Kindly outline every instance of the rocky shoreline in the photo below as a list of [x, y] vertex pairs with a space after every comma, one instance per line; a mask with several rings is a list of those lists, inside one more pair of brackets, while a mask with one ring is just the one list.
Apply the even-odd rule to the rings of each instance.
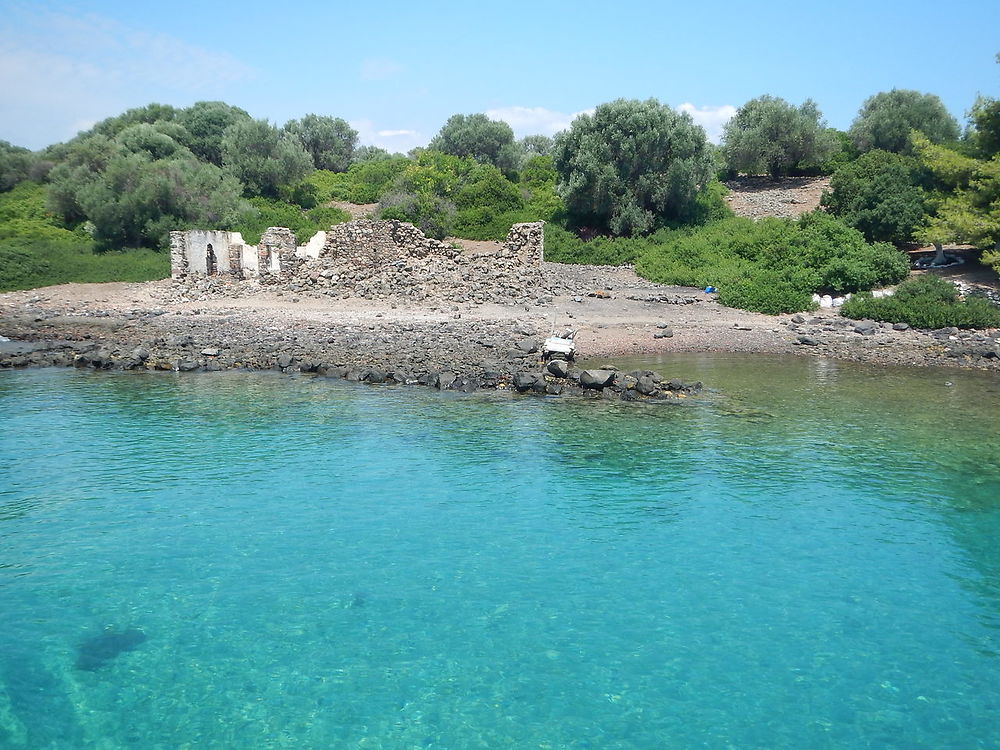
[[[709, 351], [822, 356], [886, 366], [953, 366], [1000, 372], [1000, 331], [925, 330], [842, 318], [836, 309], [790, 316], [764, 316], [724, 307], [698, 289], [659, 286], [636, 277], [630, 269], [545, 264], [546, 286], [553, 294], [532, 304], [479, 304], [437, 300], [417, 304], [394, 300], [342, 299], [277, 290], [240, 298], [190, 293], [190, 287], [165, 281], [136, 284], [80, 284], [0, 294], [0, 368], [59, 366], [102, 370], [211, 371], [238, 369], [309, 373], [368, 383], [410, 383], [451, 390], [504, 389], [529, 393], [578, 393], [615, 399], [675, 401], [698, 392], [696, 387], [649, 371], [621, 372], [609, 364], [615, 357]], [[561, 363], [542, 364], [539, 349], [546, 335], [567, 328], [576, 328], [579, 357], [598, 366], [560, 369]]]
[[[0, 369], [35, 367], [72, 367], [80, 369], [132, 371], [214, 372], [233, 369], [305, 373], [363, 383], [415, 385], [468, 393], [485, 389], [549, 395], [571, 394], [627, 401], [677, 401], [702, 391], [702, 384], [665, 378], [651, 370], [620, 372], [611, 364], [584, 370], [560, 359], [542, 363], [539, 349], [543, 338], [535, 328], [524, 323], [511, 326], [453, 322], [349, 326], [324, 331], [312, 325], [291, 333], [273, 325], [263, 329], [234, 326], [229, 316], [198, 315], [179, 326], [186, 332], [176, 333], [178, 322], [159, 310], [120, 318], [109, 315], [76, 318], [58, 315], [14, 321], [4, 317], [4, 330], [15, 334], [17, 339], [0, 340]], [[149, 335], [154, 327], [167, 335]]]

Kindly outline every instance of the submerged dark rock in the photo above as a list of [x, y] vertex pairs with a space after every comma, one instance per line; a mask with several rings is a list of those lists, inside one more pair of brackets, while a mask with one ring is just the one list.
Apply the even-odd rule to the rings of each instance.
[[129, 628], [121, 631], [107, 629], [96, 635], [86, 639], [78, 645], [77, 650], [76, 668], [80, 670], [95, 671], [99, 669], [122, 653], [134, 650], [148, 639], [143, 630], [135, 628]]

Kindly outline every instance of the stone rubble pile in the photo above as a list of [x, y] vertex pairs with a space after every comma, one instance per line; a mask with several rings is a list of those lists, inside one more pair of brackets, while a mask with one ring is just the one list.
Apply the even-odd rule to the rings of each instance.
[[282, 273], [266, 278], [238, 280], [231, 277], [191, 275], [174, 280], [172, 294], [181, 298], [242, 297], [256, 293], [264, 285], [294, 293], [324, 295], [335, 298], [355, 298], [424, 302], [528, 304], [548, 296], [542, 271], [543, 222], [515, 224], [504, 242], [498, 243], [494, 253], [476, 253], [427, 237], [411, 224], [394, 220], [362, 219], [333, 226], [327, 233], [325, 244], [316, 258], [298, 257], [293, 265], [283, 258]]
[[829, 187], [829, 178], [786, 178], [778, 182], [762, 177], [743, 177], [724, 183], [731, 192], [724, 199], [736, 215], [756, 219], [768, 217], [795, 218], [805, 212], [817, 208], [822, 192]]

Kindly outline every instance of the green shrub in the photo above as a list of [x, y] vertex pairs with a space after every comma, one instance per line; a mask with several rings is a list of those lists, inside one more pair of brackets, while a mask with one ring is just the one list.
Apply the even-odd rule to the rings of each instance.
[[334, 200], [346, 200], [346, 196], [349, 192], [351, 184], [351, 178], [348, 172], [336, 173], [326, 170], [315, 170], [304, 178], [304, 182], [310, 184], [316, 188], [316, 196], [318, 201], [323, 202]]
[[377, 203], [392, 187], [396, 180], [412, 162], [404, 156], [394, 156], [389, 158], [355, 163], [345, 172], [338, 174], [321, 171], [310, 175], [305, 179], [318, 187], [320, 200], [341, 200], [353, 203]]
[[261, 197], [256, 197], [249, 200], [256, 212], [231, 225], [228, 229], [241, 233], [245, 242], [252, 244], [258, 243], [263, 232], [270, 226], [286, 227], [292, 230], [300, 244], [307, 242], [316, 232], [328, 230], [331, 225], [349, 220], [350, 216], [340, 209], [328, 207], [318, 207], [306, 212], [294, 205], [277, 200]]
[[380, 201], [377, 216], [383, 219], [393, 219], [411, 223], [423, 232], [426, 236], [441, 240], [452, 233], [456, 217], [456, 210], [453, 203], [433, 194], [406, 192], [399, 191], [388, 194]]
[[885, 241], [899, 244], [910, 241], [923, 218], [927, 207], [926, 195], [919, 185], [921, 178], [919, 166], [913, 158], [879, 150], [873, 150], [838, 169], [831, 179], [831, 192], [824, 193], [820, 203], [847, 224], [861, 231], [869, 241]]
[[717, 301], [726, 306], [774, 315], [811, 309], [815, 306], [809, 292], [804, 291], [779, 273], [763, 271], [755, 273], [751, 276], [735, 280], [720, 287]]
[[53, 216], [46, 208], [46, 189], [43, 185], [32, 182], [22, 182], [8, 192], [0, 194], [0, 223], [10, 221], [14, 219], [26, 219], [49, 223], [52, 223]]
[[822, 212], [802, 215], [799, 220], [765, 219], [757, 222], [743, 218], [731, 218], [704, 226], [651, 236], [636, 261], [637, 273], [659, 283], [702, 287], [713, 286], [719, 289], [719, 301], [727, 305], [770, 314], [810, 309], [812, 293], [841, 294], [900, 281], [908, 272], [908, 262], [904, 254], [885, 244], [868, 245], [858, 232]]
[[0, 291], [27, 289], [72, 282], [143, 281], [168, 277], [169, 273], [169, 257], [166, 253], [143, 249], [94, 253], [94, 241], [82, 232], [68, 230], [40, 222], [22, 219], [16, 219], [0, 224]]
[[327, 206], [317, 206], [317, 207], [307, 211], [306, 215], [309, 220], [318, 227], [317, 231], [326, 231], [332, 226], [337, 224], [346, 222], [351, 220], [351, 215], [339, 208]]
[[524, 199], [516, 186], [502, 175], [499, 169], [489, 164], [478, 164], [465, 175], [455, 194], [455, 205], [460, 210], [475, 208], [484, 208], [497, 213], [514, 212], [524, 207]]
[[553, 224], [545, 227], [544, 257], [546, 261], [562, 263], [618, 266], [634, 264], [639, 256], [649, 245], [649, 238], [639, 238], [599, 237], [585, 242], [574, 233]]
[[869, 294], [855, 295], [842, 306], [841, 313], [846, 317], [908, 324], [914, 328], [935, 329], [954, 326], [960, 328], [987, 328], [1000, 327], [1000, 307], [981, 297], [971, 297], [961, 300], [954, 284], [935, 276], [927, 274], [901, 283], [892, 296], [875, 299]]

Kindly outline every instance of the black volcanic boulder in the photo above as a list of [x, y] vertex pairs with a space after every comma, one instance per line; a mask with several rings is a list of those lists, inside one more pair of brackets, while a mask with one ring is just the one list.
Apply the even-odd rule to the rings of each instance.
[[590, 389], [601, 389], [613, 383], [617, 373], [613, 370], [584, 370], [580, 375], [580, 384], [583, 388]]

